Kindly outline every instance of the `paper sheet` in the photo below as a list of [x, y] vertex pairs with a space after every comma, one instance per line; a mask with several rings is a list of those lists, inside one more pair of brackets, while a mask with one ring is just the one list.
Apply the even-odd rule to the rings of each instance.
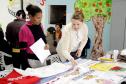
[[50, 51], [49, 50], [45, 50], [44, 47], [45, 47], [45, 43], [43, 41], [41, 37], [39, 40], [34, 43], [34, 44], [30, 46], [30, 48], [38, 58], [42, 64], [43, 62], [44, 64], [44, 60], [50, 55]]

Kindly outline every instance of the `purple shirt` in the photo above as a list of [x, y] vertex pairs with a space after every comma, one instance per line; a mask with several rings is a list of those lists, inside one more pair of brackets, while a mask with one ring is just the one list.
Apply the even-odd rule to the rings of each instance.
[[[30, 47], [35, 41], [34, 37], [31, 31], [28, 26], [28, 25], [31, 26], [32, 24], [29, 20], [29, 22], [25, 22], [27, 23], [23, 25], [20, 30], [19, 35], [19, 42], [23, 42], [27, 43], [27, 46], [20, 49], [22, 50], [26, 50], [27, 53], [32, 54], [33, 54], [32, 49], [31, 51]], [[43, 31], [43, 27], [41, 25], [41, 27]]]

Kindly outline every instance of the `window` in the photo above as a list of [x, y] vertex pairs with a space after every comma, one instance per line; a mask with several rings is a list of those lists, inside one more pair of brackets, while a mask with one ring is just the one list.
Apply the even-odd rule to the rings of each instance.
[[66, 5], [50, 5], [50, 24], [53, 24], [60, 23], [64, 25], [66, 24]]

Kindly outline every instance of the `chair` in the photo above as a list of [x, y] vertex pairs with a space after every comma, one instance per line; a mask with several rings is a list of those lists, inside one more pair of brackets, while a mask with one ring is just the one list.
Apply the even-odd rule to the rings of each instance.
[[82, 56], [84, 57], [81, 58], [86, 58], [88, 53], [88, 49], [90, 49], [91, 45], [91, 41], [89, 37], [88, 36], [88, 40], [82, 52]]
[[6, 57], [4, 56], [9, 57], [11, 58], [12, 56], [2, 51], [0, 51], [0, 70], [5, 70], [6, 66], [5, 60], [3, 59]]
[[53, 54], [55, 55], [50, 55], [46, 60], [46, 65], [49, 65], [55, 62], [59, 62], [57, 63], [61, 62], [61, 60], [59, 56], [57, 55], [59, 54]]

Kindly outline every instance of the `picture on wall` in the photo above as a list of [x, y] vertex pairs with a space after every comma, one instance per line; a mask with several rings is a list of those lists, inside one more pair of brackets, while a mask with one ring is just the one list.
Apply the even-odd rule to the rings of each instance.
[[88, 21], [92, 21], [93, 25], [94, 25], [95, 33], [93, 47], [91, 53], [91, 57], [93, 60], [97, 60], [100, 57], [104, 56], [103, 40], [103, 32], [105, 29], [104, 30], [105, 26], [105, 23], [108, 23], [109, 24], [111, 20], [111, 12], [112, 0], [76, 0], [75, 7], [75, 11], [82, 11], [84, 15], [85, 19], [85, 21], [90, 22]]

